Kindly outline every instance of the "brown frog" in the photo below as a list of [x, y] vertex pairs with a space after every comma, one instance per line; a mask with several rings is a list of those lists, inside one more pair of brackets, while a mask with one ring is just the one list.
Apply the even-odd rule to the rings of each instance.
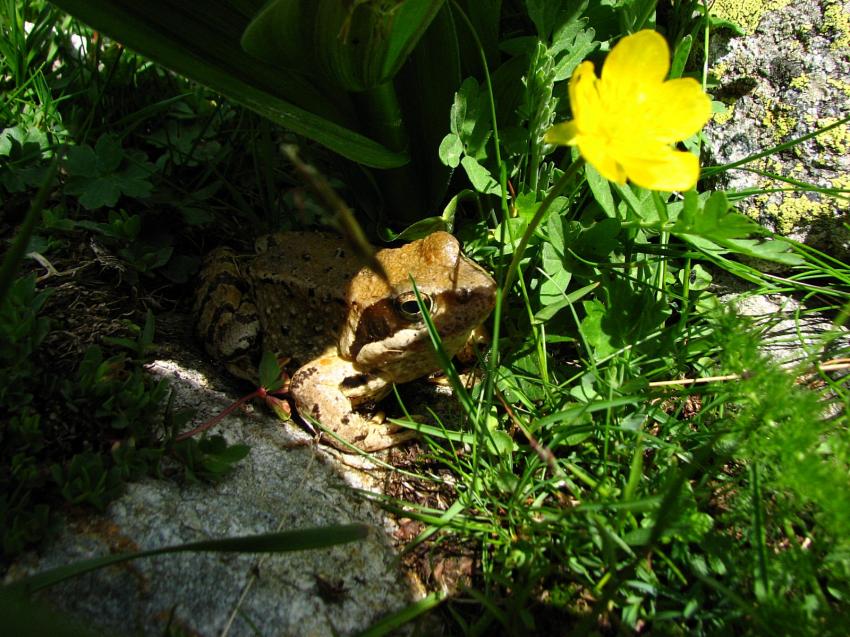
[[317, 232], [287, 232], [263, 237], [256, 243], [257, 254], [246, 256], [222, 247], [211, 252], [205, 263], [195, 306], [199, 331], [210, 354], [224, 362], [233, 374], [255, 381], [258, 355], [262, 349], [290, 358], [298, 367], [291, 379], [290, 394], [301, 417], [315, 419], [342, 439], [364, 450], [373, 451], [391, 446], [413, 435], [371, 421], [356, 411], [359, 406], [382, 399], [395, 383], [404, 383], [436, 371], [439, 366], [410, 282], [412, 277], [440, 335], [445, 349], [452, 356], [464, 346], [472, 331], [485, 320], [494, 306], [496, 285], [491, 276], [463, 254], [455, 237], [441, 231], [403, 246], [379, 250], [376, 255], [389, 277], [388, 282], [364, 266], [337, 235]]

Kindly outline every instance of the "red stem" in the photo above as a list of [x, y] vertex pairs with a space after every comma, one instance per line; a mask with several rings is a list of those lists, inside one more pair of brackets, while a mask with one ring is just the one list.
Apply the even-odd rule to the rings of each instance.
[[216, 416], [208, 421], [191, 430], [175, 436], [175, 441], [178, 442], [185, 440], [195, 435], [211, 428], [217, 424], [234, 411], [245, 403], [254, 398], [265, 394], [265, 389], [261, 387], [257, 390], [247, 395], [240, 398], [225, 409]]

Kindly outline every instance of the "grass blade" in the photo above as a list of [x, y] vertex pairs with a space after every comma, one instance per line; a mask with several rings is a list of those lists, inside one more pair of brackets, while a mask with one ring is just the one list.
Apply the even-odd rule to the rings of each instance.
[[70, 578], [110, 565], [135, 559], [171, 553], [201, 551], [224, 552], [284, 552], [324, 548], [365, 538], [369, 530], [368, 526], [360, 524], [342, 525], [213, 540], [208, 540], [138, 552], [122, 553], [92, 558], [55, 568], [17, 581], [6, 587], [5, 592], [12, 594], [28, 594], [54, 585]]

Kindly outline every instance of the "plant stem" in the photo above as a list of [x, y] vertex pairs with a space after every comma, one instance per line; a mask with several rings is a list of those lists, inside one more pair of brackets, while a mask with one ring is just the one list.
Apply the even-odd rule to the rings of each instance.
[[522, 237], [517, 245], [502, 287], [503, 296], [509, 292], [525, 250], [533, 234], [541, 222], [552, 203], [572, 181], [584, 164], [584, 160], [580, 157], [575, 160], [551, 189], [540, 205]]

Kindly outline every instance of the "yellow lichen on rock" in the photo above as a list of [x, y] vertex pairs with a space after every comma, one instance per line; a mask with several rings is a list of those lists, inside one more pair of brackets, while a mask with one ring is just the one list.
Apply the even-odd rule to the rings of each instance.
[[850, 82], [845, 81], [838, 78], [827, 78], [827, 84], [843, 92], [846, 97], [850, 98]]
[[840, 50], [850, 48], [850, 15], [839, 2], [831, 2], [825, 7], [824, 14], [824, 27], [834, 30], [835, 36], [830, 46], [834, 50]]
[[829, 206], [822, 202], [814, 199], [814, 195], [807, 193], [787, 193], [781, 203], [767, 203], [764, 212], [773, 219], [779, 234], [790, 235], [796, 228], [809, 226], [815, 218], [829, 218], [833, 216]]
[[790, 83], [790, 87], [795, 88], [802, 90], [806, 90], [811, 85], [811, 78], [805, 73], [801, 75], [792, 79]]
[[[832, 188], [839, 190], [844, 191], [845, 195], [850, 192], [850, 175], [846, 174], [842, 174], [830, 180], [830, 184]], [[847, 211], [849, 206], [844, 201], [843, 206], [844, 210]]]
[[[833, 152], [840, 155], [846, 155], [850, 150], [850, 127], [849, 128], [846, 122], [816, 137], [816, 142], [822, 149]], [[817, 128], [823, 128], [835, 123], [840, 118], [832, 117], [826, 117], [817, 119]]]
[[734, 117], [735, 107], [734, 101], [722, 101], [725, 111], [714, 113], [712, 121], [717, 125], [722, 125], [728, 122]]
[[716, 0], [712, 7], [711, 12], [716, 17], [732, 21], [740, 26], [747, 32], [751, 33], [757, 28], [763, 15], [770, 11], [778, 10], [790, 4], [790, 0]]
[[772, 136], [775, 142], [779, 143], [788, 140], [784, 139], [795, 129], [798, 121], [795, 115], [794, 109], [789, 105], [773, 100], [768, 99], [765, 104], [765, 111], [762, 119], [762, 123], [766, 130], [772, 131]]

